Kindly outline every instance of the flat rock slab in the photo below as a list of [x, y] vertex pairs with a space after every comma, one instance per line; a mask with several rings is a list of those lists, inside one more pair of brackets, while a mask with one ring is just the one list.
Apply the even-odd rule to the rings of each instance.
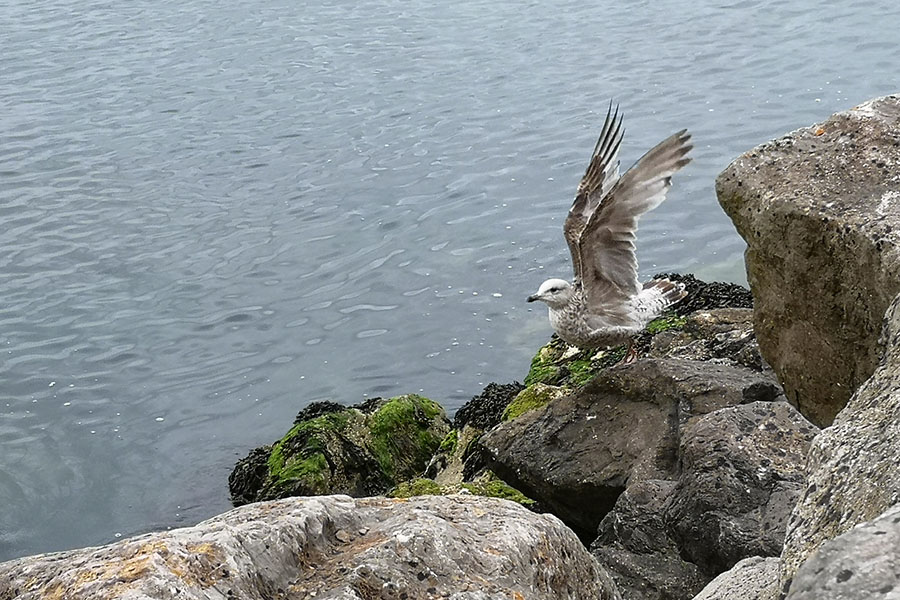
[[755, 306], [755, 330], [764, 359], [775, 369], [789, 399], [808, 419], [820, 426], [829, 425], [857, 387], [874, 372], [882, 352], [878, 339], [883, 313], [900, 288], [900, 112], [900, 96], [890, 96], [870, 101], [813, 126], [801, 129], [744, 153], [719, 175], [716, 184], [718, 199], [747, 244], [746, 263]]
[[323, 598], [349, 600], [449, 598], [458, 600], [519, 599], [619, 599], [613, 583], [572, 532], [553, 516], [535, 514], [510, 501], [461, 495], [446, 497], [429, 496], [406, 500], [377, 498], [354, 499], [344, 496], [296, 498], [246, 505], [192, 527], [134, 537], [111, 545], [24, 558], [0, 564], [0, 598], [28, 600], [46, 599], [197, 600]]

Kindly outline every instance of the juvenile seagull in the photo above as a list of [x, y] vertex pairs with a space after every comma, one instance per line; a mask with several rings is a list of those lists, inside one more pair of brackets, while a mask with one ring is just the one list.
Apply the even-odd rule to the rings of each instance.
[[690, 136], [685, 129], [666, 139], [648, 152], [620, 177], [618, 153], [624, 132], [617, 106], [614, 115], [611, 104], [603, 128], [564, 224], [564, 233], [571, 255], [574, 271], [574, 282], [554, 278], [543, 282], [536, 293], [527, 298], [527, 302], [542, 301], [548, 305], [551, 325], [563, 340], [582, 349], [592, 349], [628, 343], [627, 363], [634, 359], [635, 354], [631, 338], [667, 308], [685, 297], [684, 285], [665, 279], [655, 279], [643, 284], [639, 283], [634, 242], [639, 216], [657, 206], [664, 200], [674, 173], [689, 163]]

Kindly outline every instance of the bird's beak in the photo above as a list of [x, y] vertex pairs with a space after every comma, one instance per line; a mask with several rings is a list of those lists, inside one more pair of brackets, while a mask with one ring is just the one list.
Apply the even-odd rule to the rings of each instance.
[[526, 302], [533, 302], [539, 299], [539, 298], [538, 294], [534, 294], [527, 297]]

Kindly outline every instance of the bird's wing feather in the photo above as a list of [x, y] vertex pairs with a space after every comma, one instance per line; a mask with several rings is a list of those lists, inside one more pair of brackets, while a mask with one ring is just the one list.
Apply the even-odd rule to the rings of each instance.
[[616, 105], [614, 113], [611, 102], [604, 125], [596, 144], [588, 167], [578, 187], [577, 192], [564, 224], [564, 234], [572, 258], [575, 280], [579, 281], [582, 276], [582, 262], [580, 240], [590, 217], [597, 208], [601, 200], [615, 184], [619, 177], [619, 168], [618, 153], [624, 132], [622, 128], [622, 119]]
[[608, 311], [614, 306], [625, 304], [640, 291], [634, 243], [639, 216], [662, 203], [671, 184], [671, 176], [691, 161], [685, 156], [693, 146], [689, 145], [690, 135], [682, 130], [658, 144], [622, 175], [605, 197], [600, 198], [597, 208], [590, 215], [579, 237], [578, 248], [581, 264], [581, 275], [588, 311], [599, 314]]

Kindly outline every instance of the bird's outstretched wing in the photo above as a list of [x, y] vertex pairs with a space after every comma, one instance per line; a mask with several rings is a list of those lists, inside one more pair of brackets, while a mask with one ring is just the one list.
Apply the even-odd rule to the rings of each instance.
[[596, 144], [588, 167], [578, 187], [576, 195], [564, 224], [564, 235], [570, 250], [576, 282], [582, 279], [582, 261], [580, 240], [590, 217], [619, 178], [619, 168], [618, 153], [624, 132], [617, 105], [614, 111], [611, 103], [600, 135]]
[[[588, 313], [601, 314], [617, 305], [621, 306], [640, 291], [634, 243], [639, 216], [662, 203], [671, 184], [672, 175], [691, 161], [686, 155], [692, 147], [689, 143], [690, 136], [685, 129], [663, 141], [644, 155], [607, 190], [603, 182], [593, 187], [594, 193], [588, 193], [586, 205], [596, 207], [590, 213], [578, 237], [577, 250], [579, 257], [580, 278], [585, 292]], [[603, 195], [595, 198], [598, 191]]]

